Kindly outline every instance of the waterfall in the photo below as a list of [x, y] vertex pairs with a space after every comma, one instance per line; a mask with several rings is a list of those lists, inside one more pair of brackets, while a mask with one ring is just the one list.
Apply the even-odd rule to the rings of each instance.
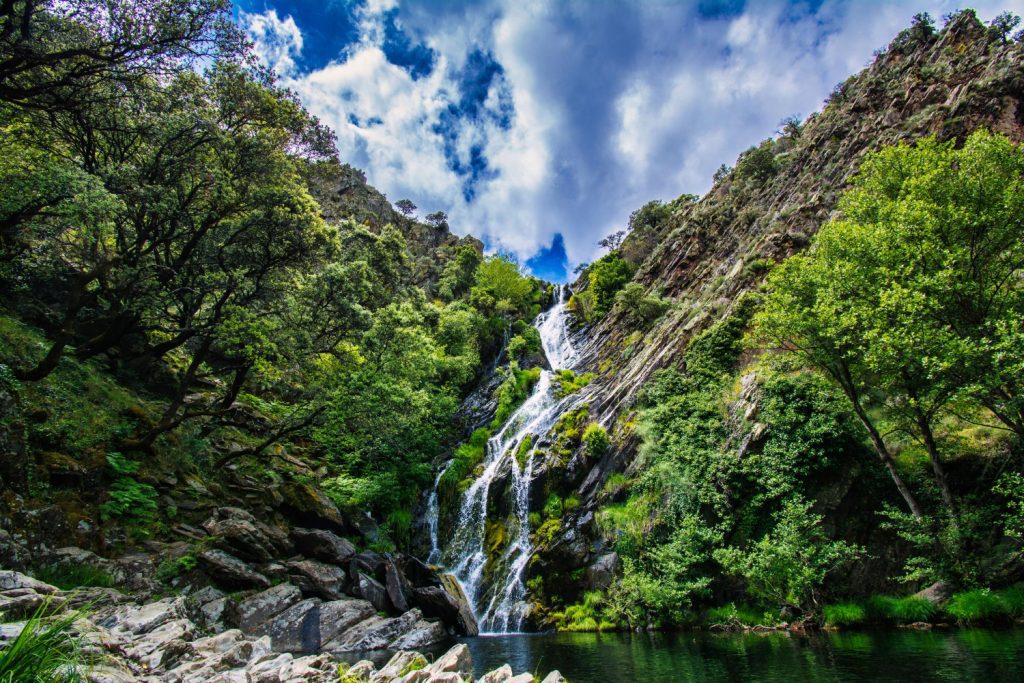
[[[527, 606], [524, 578], [526, 568], [533, 551], [529, 525], [530, 484], [534, 471], [534, 453], [537, 443], [554, 425], [562, 414], [576, 405], [578, 397], [557, 398], [553, 371], [543, 370], [531, 394], [488, 442], [481, 475], [463, 493], [451, 541], [443, 551], [439, 546], [437, 524], [438, 513], [437, 486], [442, 471], [428, 500], [428, 509], [431, 537], [431, 561], [443, 563], [462, 584], [483, 633], [508, 633], [521, 629]], [[507, 468], [510, 472], [510, 485], [512, 508], [508, 528], [509, 540], [496, 566], [505, 570], [502, 576], [495, 575], [489, 586], [485, 584], [484, 575], [488, 557], [485, 548], [488, 501], [492, 482]], [[543, 350], [551, 367], [556, 370], [570, 368], [576, 357], [567, 329], [568, 315], [566, 308], [567, 287], [558, 285], [555, 304], [537, 317], [534, 323], [540, 334]], [[530, 450], [521, 466], [515, 455], [525, 439], [531, 439]]]

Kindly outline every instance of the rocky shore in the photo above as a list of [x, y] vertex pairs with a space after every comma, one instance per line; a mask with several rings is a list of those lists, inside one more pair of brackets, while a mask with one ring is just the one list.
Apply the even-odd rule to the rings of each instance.
[[[514, 675], [508, 665], [475, 678], [470, 652], [464, 644], [456, 645], [432, 662], [424, 654], [408, 649], [428, 644], [436, 632], [436, 622], [427, 622], [416, 608], [397, 620], [376, 616], [367, 602], [353, 597], [323, 602], [294, 600], [293, 587], [286, 583], [254, 594], [237, 604], [232, 621], [240, 627], [224, 628], [222, 607], [230, 599], [215, 588], [206, 588], [141, 604], [114, 588], [85, 588], [67, 592], [12, 570], [0, 572], [0, 611], [6, 620], [29, 617], [43, 605], [47, 611], [82, 610], [72, 630], [82, 643], [81, 675], [91, 683], [244, 683], [355, 682], [454, 683], [477, 680], [481, 683], [531, 683], [533, 674]], [[380, 669], [368, 658], [349, 665], [339, 655], [346, 652], [382, 649], [395, 652]], [[0, 650], [19, 636], [27, 621], [0, 623]], [[324, 641], [324, 650], [304, 654], [300, 644], [310, 637]], [[556, 670], [543, 679], [545, 683], [565, 681]]]

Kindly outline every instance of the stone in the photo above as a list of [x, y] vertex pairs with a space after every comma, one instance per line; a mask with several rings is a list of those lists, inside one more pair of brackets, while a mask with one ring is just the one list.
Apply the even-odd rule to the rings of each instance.
[[399, 570], [406, 578], [411, 583], [414, 588], [421, 588], [430, 586], [441, 587], [441, 581], [437, 572], [429, 566], [417, 558], [410, 555], [400, 555], [395, 561]]
[[320, 602], [317, 598], [302, 600], [255, 629], [254, 634], [261, 636], [269, 636], [275, 652], [316, 652], [320, 647], [319, 622], [318, 606]]
[[328, 600], [335, 600], [344, 597], [347, 584], [347, 577], [344, 571], [340, 567], [315, 560], [306, 559], [287, 563], [290, 580], [301, 589], [302, 593], [307, 596], [315, 596]]
[[47, 611], [59, 609], [66, 600], [61, 596], [48, 595], [37, 592], [30, 588], [14, 588], [0, 593], [0, 613], [6, 619], [15, 619], [28, 618], [43, 606], [47, 605]]
[[5, 591], [15, 589], [30, 589], [37, 593], [51, 595], [59, 593], [59, 589], [51, 585], [35, 579], [19, 572], [7, 570], [0, 570], [0, 591]]
[[423, 655], [414, 651], [398, 650], [384, 666], [371, 677], [371, 683], [390, 683], [393, 679], [400, 678], [414, 670], [421, 670], [427, 668], [428, 662]]
[[506, 664], [497, 669], [489, 672], [479, 678], [478, 683], [508, 683], [513, 677], [513, 672], [510, 665]]
[[613, 552], [610, 552], [599, 555], [587, 568], [586, 573], [586, 580], [589, 587], [594, 590], [604, 590], [610, 585], [616, 574], [620, 563], [617, 553]]
[[455, 673], [467, 678], [471, 677], [473, 669], [472, 659], [470, 651], [466, 644], [461, 643], [454, 646], [443, 655], [436, 660], [427, 670], [432, 674], [451, 673]]
[[394, 562], [387, 562], [385, 568], [385, 584], [387, 595], [392, 606], [399, 612], [404, 612], [410, 610], [410, 601], [409, 596], [412, 588], [407, 580], [398, 570]]
[[280, 532], [260, 523], [248, 512], [239, 508], [226, 507], [215, 510], [212, 517], [203, 524], [205, 530], [212, 536], [216, 537], [216, 545], [244, 560], [255, 562], [268, 562], [281, 553], [286, 553], [291, 549], [287, 537]]
[[292, 537], [297, 550], [307, 556], [331, 563], [341, 565], [350, 559], [356, 552], [355, 546], [347, 540], [330, 531], [322, 529], [309, 529], [296, 527], [292, 529]]
[[374, 663], [369, 660], [360, 660], [344, 671], [345, 680], [358, 681], [369, 681], [376, 671]]
[[363, 573], [359, 574], [357, 582], [359, 595], [371, 603], [377, 611], [383, 612], [388, 611], [389, 605], [386, 588], [378, 582]]
[[311, 527], [331, 529], [343, 533], [346, 526], [345, 521], [337, 507], [322, 491], [309, 485], [296, 482], [289, 482], [281, 486], [279, 490], [283, 499], [280, 507], [283, 513], [306, 527]]
[[219, 583], [230, 588], [266, 588], [271, 585], [268, 578], [257, 572], [244, 562], [222, 550], [216, 549], [210, 549], [199, 553], [198, 559], [203, 570]]
[[449, 636], [442, 623], [420, 619], [413, 626], [410, 630], [389, 644], [389, 649], [418, 649], [427, 647], [446, 640]]
[[478, 635], [479, 629], [468, 600], [463, 591], [460, 584], [450, 575], [441, 575], [442, 587], [430, 587], [414, 589], [412, 601], [426, 616], [439, 618], [461, 635], [472, 636]]
[[542, 679], [541, 683], [567, 683], [567, 681], [563, 675], [557, 670], [554, 670], [547, 675], [544, 679]]
[[410, 640], [405, 636], [416, 637], [421, 643], [419, 647], [425, 646], [425, 636], [444, 637], [443, 631], [430, 633], [429, 626], [431, 622], [426, 622], [419, 610], [415, 608], [400, 616], [392, 618], [374, 616], [355, 625], [340, 637], [324, 645], [326, 650], [337, 652], [365, 651], [381, 649], [402, 649], [400, 645]]
[[940, 604], [946, 602], [952, 594], [952, 589], [948, 583], [941, 581], [937, 581], [924, 589], [914, 594], [914, 597], [925, 599], [933, 604]]
[[135, 636], [143, 635], [152, 632], [169, 621], [183, 619], [186, 615], [185, 602], [186, 598], [182, 597], [168, 598], [138, 606], [132, 604], [120, 605], [97, 612], [94, 616], [93, 621], [112, 632]]
[[237, 604], [231, 611], [232, 622], [245, 633], [254, 633], [257, 627], [302, 600], [302, 594], [298, 587], [291, 584], [280, 584], [249, 597]]
[[321, 647], [333, 640], [360, 622], [374, 616], [376, 611], [370, 602], [363, 600], [350, 598], [322, 603], [319, 608], [319, 628]]

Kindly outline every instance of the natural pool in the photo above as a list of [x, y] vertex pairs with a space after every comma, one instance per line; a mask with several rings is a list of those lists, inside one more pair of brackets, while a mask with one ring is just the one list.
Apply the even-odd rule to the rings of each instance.
[[822, 633], [800, 636], [783, 633], [755, 634], [720, 634], [700, 632], [622, 634], [573, 634], [569, 633], [487, 636], [463, 640], [471, 647], [476, 672], [486, 672], [508, 661], [516, 673], [527, 671], [542, 675], [558, 668], [572, 683], [616, 683], [654, 681], [979, 681], [990, 683], [1024, 681], [1024, 629], [952, 629], [923, 632], [906, 630]]

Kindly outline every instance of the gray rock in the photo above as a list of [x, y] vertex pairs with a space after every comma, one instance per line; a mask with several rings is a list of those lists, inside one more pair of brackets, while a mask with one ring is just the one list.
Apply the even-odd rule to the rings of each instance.
[[360, 660], [344, 671], [346, 678], [356, 681], [369, 681], [376, 671], [374, 663], [369, 660]]
[[540, 683], [567, 683], [567, 681], [558, 670], [554, 670], [547, 675]]
[[370, 678], [371, 683], [389, 683], [394, 679], [398, 679], [413, 670], [423, 670], [429, 664], [423, 655], [414, 651], [398, 650], [385, 665]]
[[292, 535], [296, 549], [305, 555], [327, 562], [340, 565], [350, 559], [356, 552], [355, 546], [347, 540], [327, 530], [317, 529], [293, 528]]
[[254, 633], [257, 627], [302, 600], [302, 594], [298, 587], [291, 584], [280, 584], [249, 597], [239, 603], [232, 611], [232, 620], [244, 633]]
[[314, 598], [297, 603], [255, 629], [254, 634], [261, 636], [269, 636], [274, 650], [278, 652], [316, 652], [320, 647], [319, 622], [318, 608], [321, 601]]
[[467, 598], [457, 580], [449, 575], [442, 575], [443, 588], [431, 587], [413, 589], [413, 603], [422, 610], [425, 615], [438, 618], [462, 635], [475, 636], [480, 632]]
[[386, 561], [382, 555], [372, 551], [365, 551], [351, 557], [348, 568], [349, 574], [353, 582], [357, 582], [359, 574], [363, 573], [379, 581], [384, 580], [384, 565]]
[[410, 610], [410, 595], [412, 588], [408, 581], [398, 570], [394, 562], [387, 562], [385, 569], [385, 585], [388, 598], [395, 609], [400, 612], [404, 612]]
[[327, 600], [336, 600], [344, 597], [347, 580], [345, 572], [339, 567], [314, 560], [307, 559], [287, 563], [290, 580], [301, 589], [305, 596], [317, 596]]
[[592, 564], [586, 568], [586, 578], [588, 586], [595, 590], [604, 590], [610, 585], [618, 570], [619, 566], [619, 559], [617, 553], [609, 552], [598, 556]]
[[322, 647], [342, 634], [360, 622], [374, 616], [375, 612], [374, 606], [365, 600], [353, 599], [343, 599], [321, 603], [319, 610], [319, 630]]
[[202, 525], [210, 535], [217, 537], [216, 545], [221, 548], [245, 560], [256, 562], [268, 562], [281, 553], [286, 553], [291, 549], [286, 534], [259, 522], [248, 512], [239, 508], [226, 507], [215, 510], [213, 516]]
[[443, 655], [436, 660], [427, 670], [432, 674], [451, 673], [455, 673], [467, 678], [471, 677], [473, 669], [471, 653], [467, 645], [461, 643], [451, 648]]
[[15, 571], [5, 570], [0, 570], [0, 590], [5, 591], [15, 589], [30, 589], [37, 593], [48, 595], [57, 594], [60, 590], [56, 587]]
[[366, 575], [361, 573], [358, 578], [358, 591], [361, 597], [369, 601], [377, 611], [388, 611], [389, 604], [385, 587], [378, 582]]
[[393, 641], [388, 645], [388, 649], [421, 649], [444, 641], [449, 637], [442, 623], [420, 619], [413, 626], [409, 631]]
[[[427, 632], [430, 622], [425, 622], [419, 609], [413, 609], [400, 616], [392, 618], [375, 616], [361, 622], [327, 645], [328, 651], [343, 652], [385, 649], [399, 649], [404, 637], [415, 632], [419, 639], [423, 640], [422, 635]], [[443, 628], [441, 632], [443, 638]]]
[[219, 583], [230, 588], [266, 588], [270, 586], [270, 580], [239, 559], [222, 550], [210, 549], [202, 552], [197, 556], [203, 570]]
[[505, 664], [499, 668], [485, 674], [479, 678], [478, 683], [508, 683], [513, 677], [513, 672], [509, 664]]

